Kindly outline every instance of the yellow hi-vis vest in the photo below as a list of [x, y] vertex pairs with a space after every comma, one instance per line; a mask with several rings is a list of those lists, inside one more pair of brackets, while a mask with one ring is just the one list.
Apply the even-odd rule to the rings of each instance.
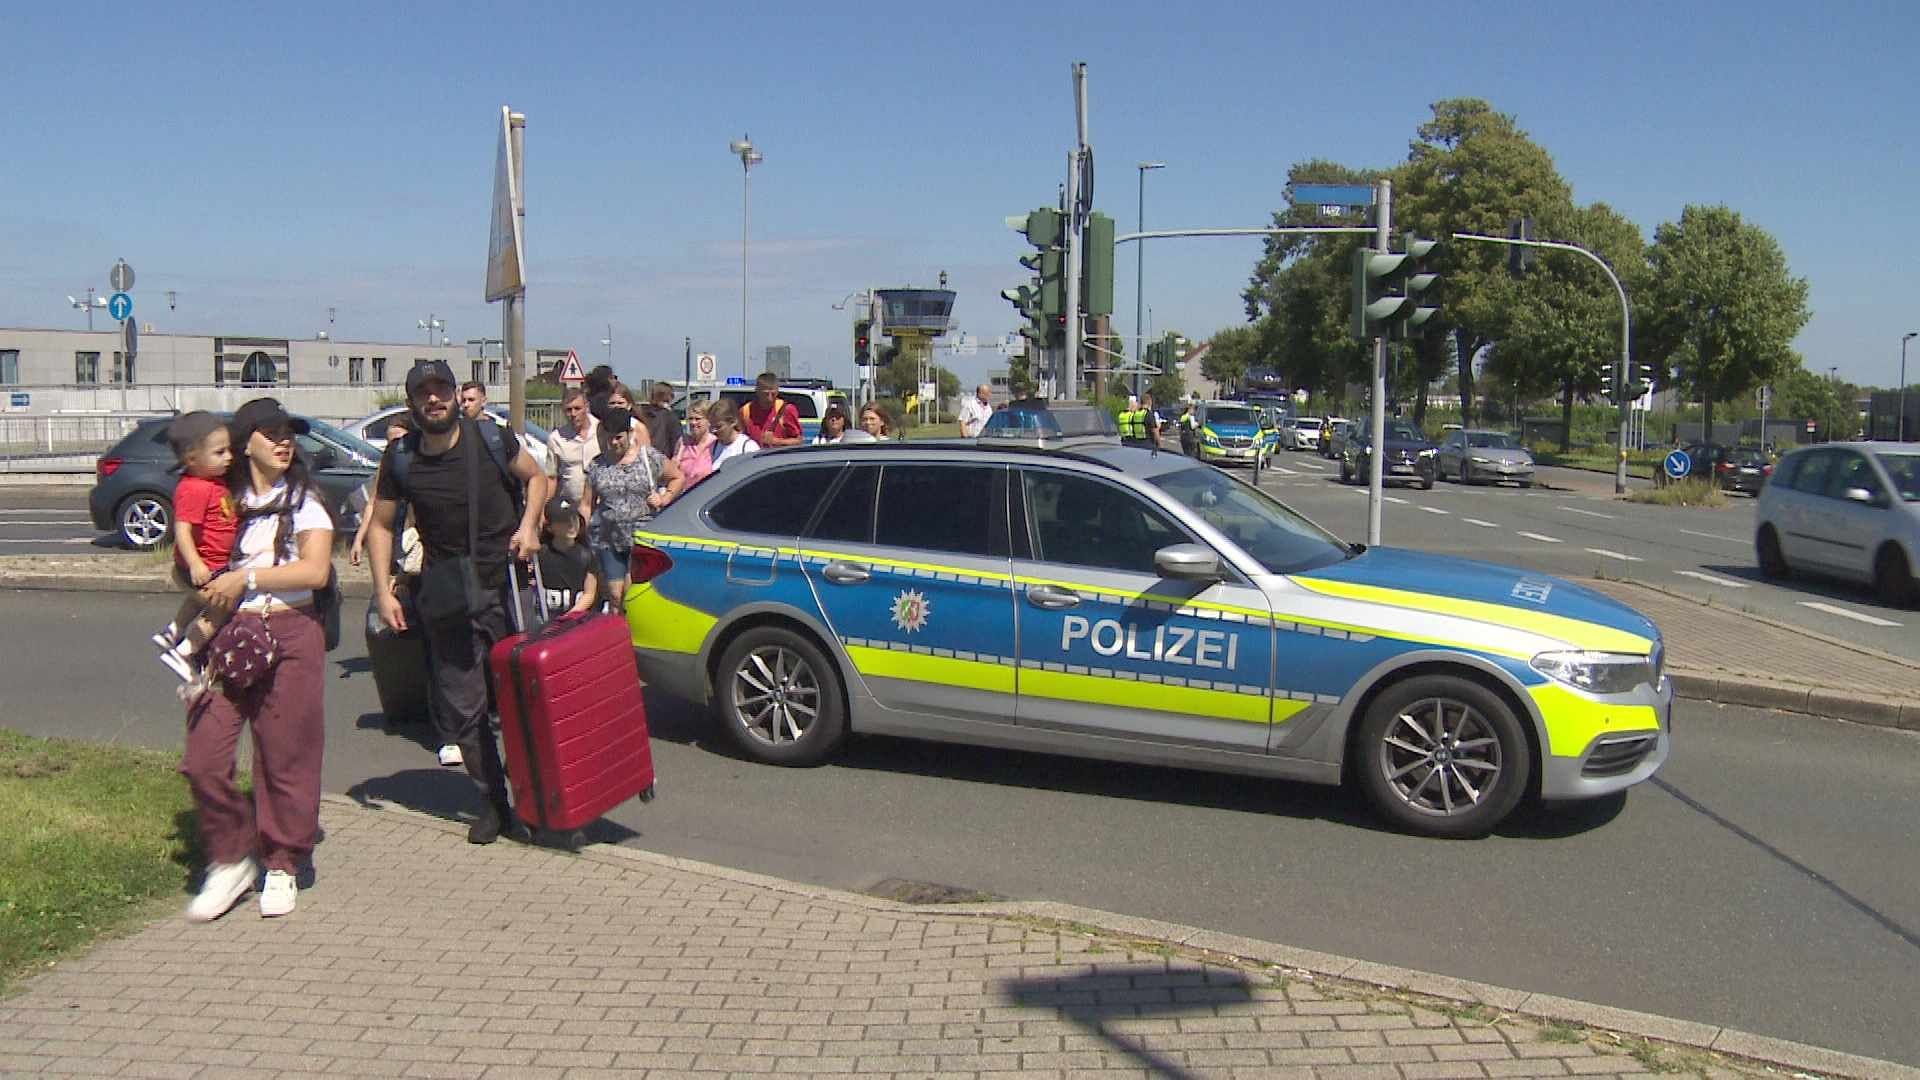
[[1148, 438], [1147, 411], [1144, 407], [1131, 411], [1124, 411], [1119, 414], [1118, 422], [1122, 439], [1144, 439]]

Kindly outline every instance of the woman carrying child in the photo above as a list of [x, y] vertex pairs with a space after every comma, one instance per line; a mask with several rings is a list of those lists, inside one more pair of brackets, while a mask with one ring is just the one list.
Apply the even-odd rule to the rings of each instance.
[[199, 591], [226, 567], [238, 525], [234, 501], [226, 482], [233, 455], [227, 424], [207, 411], [191, 411], [176, 418], [168, 428], [169, 441], [183, 472], [174, 490], [174, 584], [188, 593], [174, 620], [151, 638], [160, 649], [160, 660], [182, 680], [181, 696], [190, 703], [206, 689], [202, 652], [223, 621], [208, 611]]
[[[240, 509], [240, 527], [227, 568], [201, 588], [200, 597], [213, 612], [232, 615], [207, 650], [215, 687], [190, 706], [181, 772], [188, 778], [209, 863], [202, 888], [188, 906], [186, 917], [195, 922], [217, 919], [254, 887], [261, 862], [266, 871], [258, 900], [262, 917], [289, 915], [296, 905], [296, 876], [316, 843], [324, 731], [325, 639], [314, 593], [330, 585], [333, 521], [293, 440], [307, 425], [289, 416], [275, 399], [262, 397], [242, 405], [231, 422], [231, 445], [237, 450], [227, 484]], [[251, 804], [235, 784], [235, 754], [242, 727], [251, 727], [253, 786]]]

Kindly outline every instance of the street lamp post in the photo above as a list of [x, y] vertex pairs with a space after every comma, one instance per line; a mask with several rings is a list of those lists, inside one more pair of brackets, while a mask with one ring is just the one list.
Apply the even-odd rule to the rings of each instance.
[[431, 347], [434, 343], [435, 331], [444, 330], [446, 326], [445, 320], [436, 318], [431, 312], [425, 320], [417, 320], [417, 327], [426, 332], [426, 343]]
[[89, 331], [93, 331], [93, 312], [95, 308], [103, 308], [107, 306], [107, 301], [103, 298], [95, 297], [95, 287], [89, 286], [86, 290], [86, 299], [82, 300], [70, 295], [66, 297], [70, 305], [76, 309], [84, 309], [87, 313]]
[[[1143, 283], [1144, 241], [1136, 244], [1136, 311], [1135, 315], [1136, 347], [1132, 361], [1136, 368], [1145, 363], [1142, 314], [1143, 306]], [[1147, 171], [1166, 168], [1165, 162], [1143, 161], [1138, 164], [1138, 200], [1137, 211], [1138, 231], [1144, 232], [1144, 179]], [[1134, 378], [1134, 393], [1137, 398], [1140, 392], [1141, 371], [1136, 370]]]
[[1898, 441], [1906, 442], [1905, 419], [1906, 411], [1905, 406], [1907, 381], [1905, 376], [1907, 343], [1914, 338], [1920, 335], [1920, 331], [1909, 331], [1901, 339], [1900, 381], [1898, 399], [1898, 417], [1897, 421]]
[[607, 335], [601, 340], [601, 344], [606, 348], [606, 362], [609, 368], [611, 368], [611, 356], [613, 344], [613, 331], [610, 323], [607, 323]]
[[741, 139], [730, 141], [730, 152], [739, 157], [743, 170], [742, 265], [741, 305], [742, 309], [741, 328], [742, 377], [748, 375], [748, 245], [750, 214], [750, 168], [763, 160], [763, 155], [756, 149], [747, 136], [743, 135]]

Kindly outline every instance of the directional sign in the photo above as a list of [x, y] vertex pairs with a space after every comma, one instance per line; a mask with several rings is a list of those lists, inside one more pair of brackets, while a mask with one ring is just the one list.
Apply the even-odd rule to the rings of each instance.
[[558, 378], [560, 382], [576, 385], [584, 383], [585, 379], [585, 374], [575, 351], [570, 350], [566, 359], [561, 366]]
[[109, 274], [109, 284], [117, 292], [126, 292], [134, 288], [135, 276], [131, 267], [123, 259], [117, 261]]
[[130, 363], [137, 355], [139, 332], [137, 323], [130, 318], [123, 320], [123, 352]]
[[133, 300], [128, 293], [121, 291], [113, 294], [108, 301], [108, 311], [112, 318], [119, 320], [126, 320], [130, 318], [133, 308]]
[[1663, 462], [1663, 468], [1667, 476], [1674, 479], [1682, 478], [1690, 474], [1691, 462], [1690, 456], [1684, 450], [1674, 450], [1666, 456]]

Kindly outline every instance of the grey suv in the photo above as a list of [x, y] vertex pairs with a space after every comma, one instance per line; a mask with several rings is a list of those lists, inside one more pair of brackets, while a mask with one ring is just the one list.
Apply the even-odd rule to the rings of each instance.
[[[94, 528], [115, 534], [122, 543], [136, 549], [149, 549], [168, 539], [173, 523], [171, 495], [181, 475], [166, 434], [173, 416], [145, 419], [96, 461], [96, 481], [88, 502]], [[341, 532], [357, 527], [360, 490], [375, 472], [381, 452], [345, 431], [309, 418], [310, 433], [296, 437], [299, 451], [305, 455]]]

